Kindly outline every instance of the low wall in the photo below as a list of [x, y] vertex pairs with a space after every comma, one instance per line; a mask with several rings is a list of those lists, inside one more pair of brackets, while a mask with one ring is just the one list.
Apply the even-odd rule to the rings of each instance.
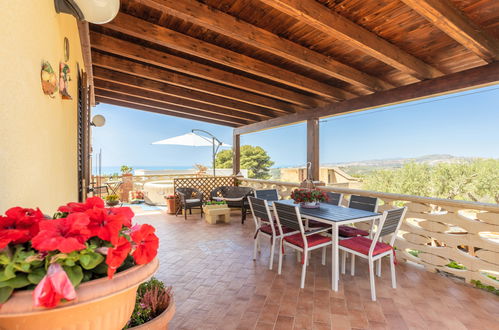
[[[396, 206], [408, 206], [408, 211], [400, 230], [396, 241], [397, 255], [398, 259], [407, 260], [423, 265], [428, 271], [449, 273], [461, 278], [467, 282], [476, 281], [499, 288], [499, 282], [488, 276], [493, 276], [499, 279], [499, 204], [491, 204], [396, 194], [326, 186], [320, 186], [321, 190], [343, 193], [345, 204], [351, 194], [378, 197], [382, 202], [379, 208], [380, 212]], [[250, 179], [241, 179], [241, 185], [248, 186], [258, 189], [277, 189], [282, 199], [289, 199], [292, 191], [299, 187], [299, 183], [295, 183]]]

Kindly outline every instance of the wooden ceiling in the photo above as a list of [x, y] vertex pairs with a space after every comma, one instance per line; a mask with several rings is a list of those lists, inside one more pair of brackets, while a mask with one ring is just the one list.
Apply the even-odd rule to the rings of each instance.
[[496, 75], [499, 56], [499, 0], [202, 0], [121, 0], [120, 14], [111, 22], [104, 25], [89, 25], [95, 101], [235, 127], [241, 127], [288, 116], [303, 116], [336, 105], [350, 104], [364, 98], [431, 80], [439, 81], [457, 72], [494, 64]]

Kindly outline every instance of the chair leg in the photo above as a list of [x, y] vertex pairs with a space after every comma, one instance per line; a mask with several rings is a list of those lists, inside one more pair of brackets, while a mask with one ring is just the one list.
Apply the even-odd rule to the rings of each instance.
[[307, 266], [308, 266], [311, 258], [311, 252], [307, 252], [307, 256], [306, 261]]
[[258, 248], [258, 252], [261, 253], [261, 240], [260, 235], [257, 239]]
[[351, 276], [354, 276], [355, 274], [355, 255], [353, 254], [351, 254]]
[[302, 252], [298, 250], [296, 250], [297, 252], [296, 251], [297, 262], [301, 262], [301, 254]]
[[282, 268], [282, 264], [283, 252], [282, 253], [283, 245], [283, 241], [281, 238], [279, 246], [279, 254], [278, 269], [278, 273], [280, 276]]
[[254, 240], [254, 247], [253, 260], [256, 260], [258, 245], [258, 235], [257, 235]]
[[184, 207], [184, 217], [186, 221], [187, 219], [187, 209], [188, 208]]
[[306, 269], [308, 261], [308, 252], [303, 251], [302, 254], [303, 252], [304, 257], [304, 261], [302, 266], [301, 281], [300, 288], [304, 288], [306, 273]]
[[272, 241], [270, 252], [270, 261], [269, 270], [272, 270], [273, 264], [274, 251], [275, 243], [275, 237]]
[[326, 247], [323, 247], [322, 250], [322, 265], [326, 265]]
[[347, 253], [346, 251], [342, 251], [342, 256], [341, 273], [344, 274], [346, 273], [346, 261]]
[[392, 288], [396, 288], [396, 276], [395, 269], [394, 258], [393, 251], [390, 255], [390, 266], [391, 272]]
[[374, 263], [374, 261], [373, 260], [369, 260], [369, 273], [370, 279], [371, 293], [371, 297], [372, 301], [376, 301], [375, 282]]
[[380, 277], [381, 277], [381, 265], [382, 267], [381, 262], [382, 264], [381, 260], [382, 262], [381, 257], [379, 260], [378, 258], [377, 265], [377, 276]]

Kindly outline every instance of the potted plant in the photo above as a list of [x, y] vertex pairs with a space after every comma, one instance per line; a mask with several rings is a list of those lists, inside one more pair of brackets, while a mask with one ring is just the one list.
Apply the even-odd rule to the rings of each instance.
[[175, 214], [177, 209], [176, 196], [174, 195], [167, 195], [169, 196], [165, 196], [167, 206], [167, 210], [168, 214]]
[[171, 289], [171, 287], [165, 287], [164, 283], [153, 277], [148, 281], [141, 284], [137, 291], [135, 307], [131, 317], [125, 328], [126, 329], [134, 329], [163, 330], [168, 328], [168, 324], [171, 320], [175, 312], [175, 306]]
[[210, 209], [223, 208], [227, 208], [227, 204], [226, 201], [207, 201], [203, 206], [203, 212], [207, 213], [206, 212], [206, 210]]
[[319, 189], [296, 189], [291, 193], [291, 197], [296, 203], [300, 203], [300, 206], [306, 208], [316, 208], [320, 207], [320, 202], [327, 201], [327, 194]]
[[61, 329], [70, 326], [74, 329], [120, 329], [125, 326], [134, 308], [136, 291], [140, 284], [154, 274], [158, 266], [156, 255], [159, 243], [154, 227], [147, 224], [132, 225], [133, 213], [129, 207], [105, 208], [103, 199], [94, 196], [83, 203], [70, 203], [60, 207], [52, 218], [46, 218], [40, 210], [15, 207], [8, 210], [0, 219], [0, 310], [0, 329]]
[[119, 204], [119, 196], [114, 194], [112, 194], [105, 197], [106, 203], [109, 207], [115, 206]]
[[133, 168], [126, 165], [122, 165], [120, 169], [120, 170], [122, 174], [122, 176], [131, 176], [132, 174]]

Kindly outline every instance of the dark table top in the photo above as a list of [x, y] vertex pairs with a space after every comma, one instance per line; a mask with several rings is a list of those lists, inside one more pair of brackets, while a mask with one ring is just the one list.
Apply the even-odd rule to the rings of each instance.
[[321, 219], [326, 220], [333, 222], [339, 222], [351, 220], [356, 219], [366, 218], [379, 216], [381, 214], [378, 213], [361, 210], [339, 206], [337, 206], [325, 203], [321, 203], [319, 208], [306, 208], [300, 207], [299, 204], [295, 204], [293, 200], [280, 200], [275, 203], [282, 203], [290, 205], [299, 206], [300, 210], [301, 215], [306, 217], [308, 216]]

